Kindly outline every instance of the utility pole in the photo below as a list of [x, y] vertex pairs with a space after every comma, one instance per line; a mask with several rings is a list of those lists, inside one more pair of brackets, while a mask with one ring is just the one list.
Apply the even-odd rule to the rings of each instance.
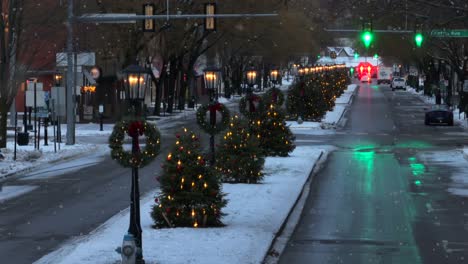
[[66, 99], [66, 110], [67, 124], [66, 145], [75, 145], [75, 109], [74, 100], [73, 96], [75, 87], [75, 76], [73, 66], [73, 29], [74, 11], [73, 13], [74, 1], [72, 0], [68, 0], [68, 4], [67, 39], [67, 76]]

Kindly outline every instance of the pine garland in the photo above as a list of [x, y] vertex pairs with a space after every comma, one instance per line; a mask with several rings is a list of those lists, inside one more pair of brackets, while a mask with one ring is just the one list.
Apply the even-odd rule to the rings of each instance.
[[[228, 109], [225, 105], [218, 102], [213, 103], [205, 104], [198, 109], [196, 114], [197, 118], [197, 122], [201, 129], [207, 133], [211, 135], [217, 134], [226, 129], [229, 123], [230, 113]], [[221, 120], [214, 125], [214, 126], [210, 124], [209, 116], [207, 119], [207, 114], [211, 111], [221, 112]]]
[[[145, 166], [154, 160], [159, 153], [160, 149], [160, 140], [161, 136], [159, 130], [153, 125], [145, 121], [133, 120], [129, 121], [121, 121], [116, 123], [113, 129], [113, 131], [109, 139], [109, 146], [111, 149], [111, 157], [124, 167], [140, 168]], [[146, 143], [144, 148], [135, 155], [130, 151], [124, 151], [123, 145], [126, 135], [130, 133], [131, 134], [134, 127], [138, 128], [138, 134], [146, 136]]]

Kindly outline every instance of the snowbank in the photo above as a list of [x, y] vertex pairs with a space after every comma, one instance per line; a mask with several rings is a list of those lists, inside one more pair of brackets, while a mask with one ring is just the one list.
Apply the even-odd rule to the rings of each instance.
[[98, 151], [104, 151], [109, 149], [107, 145], [84, 144], [66, 145], [62, 143], [59, 151], [57, 145], [57, 152], [55, 152], [53, 142], [49, 142], [49, 146], [43, 146], [43, 142], [40, 143], [40, 150], [35, 150], [33, 145], [23, 146], [17, 146], [17, 159], [13, 161], [14, 155], [14, 142], [11, 141], [7, 143], [7, 148], [1, 150], [6, 159], [0, 162], [0, 179], [19, 172], [25, 171], [50, 162], [72, 158], [85, 153], [94, 153]]
[[[153, 204], [154, 193], [142, 199], [141, 214], [142, 218], [144, 257], [147, 263], [158, 263], [162, 264], [189, 263], [217, 264], [221, 263], [234, 264], [261, 263], [265, 256], [275, 236], [298, 197], [314, 165], [323, 151], [315, 148], [297, 147], [290, 157], [284, 158], [267, 158], [265, 166], [266, 180], [261, 184], [223, 184], [223, 190], [227, 195], [229, 202], [224, 211], [228, 215], [222, 220], [227, 226], [220, 228], [193, 229], [189, 228], [161, 229], [155, 230], [150, 227], [153, 223], [149, 213]], [[115, 263], [121, 258], [114, 250], [121, 242], [128, 225], [129, 214], [128, 209], [113, 217], [92, 233], [69, 242], [61, 248], [37, 261], [36, 264], [52, 263], [57, 264], [74, 264]]]
[[450, 151], [446, 151], [430, 152], [422, 154], [423, 159], [427, 159], [431, 161], [431, 164], [444, 166], [449, 166], [453, 169], [449, 171], [449, 175], [452, 181], [448, 184], [447, 188], [448, 192], [458, 196], [468, 197], [468, 175], [466, 172], [468, 169], [468, 161], [466, 158], [468, 154], [468, 148], [462, 149], [462, 156], [460, 150]]

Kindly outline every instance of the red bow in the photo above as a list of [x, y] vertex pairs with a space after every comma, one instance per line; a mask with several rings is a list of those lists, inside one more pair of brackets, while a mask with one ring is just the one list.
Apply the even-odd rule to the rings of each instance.
[[217, 104], [213, 104], [209, 106], [210, 113], [212, 111], [221, 111], [222, 108], [220, 103], [215, 103]]
[[274, 90], [272, 93], [272, 101], [273, 103], [277, 103], [278, 97], [278, 95], [276, 91]]
[[131, 123], [130, 124], [128, 128], [128, 135], [133, 138], [133, 145], [134, 149], [138, 154], [140, 150], [139, 144], [138, 137], [143, 135], [144, 131], [144, 127], [143, 122], [139, 121], [135, 121]]

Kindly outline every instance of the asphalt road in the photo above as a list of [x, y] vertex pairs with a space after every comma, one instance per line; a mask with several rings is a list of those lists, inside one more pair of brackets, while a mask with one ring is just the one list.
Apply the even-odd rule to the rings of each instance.
[[462, 155], [456, 148], [467, 143], [467, 134], [458, 127], [424, 126], [424, 103], [414, 95], [403, 91], [392, 92], [389, 87], [365, 84], [360, 87], [353, 105], [347, 115], [348, 124], [335, 135], [309, 136], [304, 135], [296, 137], [304, 145], [333, 145], [337, 148], [330, 156], [324, 167], [315, 177], [300, 220], [278, 263], [315, 263], [319, 264], [336, 263], [364, 264], [371, 263], [388, 264], [449, 263], [468, 263], [468, 199], [451, 194], [447, 190], [452, 183], [451, 175], [459, 171], [454, 165], [425, 158], [425, 153]]
[[[90, 154], [73, 160], [42, 166], [27, 174], [9, 178], [3, 184], [8, 185], [27, 185], [38, 186], [35, 190], [0, 204], [0, 263], [19, 264], [30, 264], [57, 248], [61, 244], [69, 239], [89, 233], [117, 213], [129, 207], [130, 199], [131, 171], [123, 168], [110, 158], [109, 153], [88, 153]], [[159, 187], [155, 177], [161, 173], [161, 162], [166, 156], [175, 141], [175, 133], [185, 126], [199, 134], [204, 142], [208, 145], [208, 137], [200, 131], [195, 121], [195, 111], [185, 117], [166, 124], [164, 130], [161, 130], [162, 138], [161, 153], [154, 162], [140, 170], [140, 191], [142, 196]], [[107, 137], [84, 136], [77, 138], [77, 143], [84, 142], [88, 143], [107, 144]], [[122, 226], [122, 239], [128, 227]], [[228, 106], [232, 109], [237, 105], [231, 102]], [[116, 241], [116, 246], [122, 242]]]

